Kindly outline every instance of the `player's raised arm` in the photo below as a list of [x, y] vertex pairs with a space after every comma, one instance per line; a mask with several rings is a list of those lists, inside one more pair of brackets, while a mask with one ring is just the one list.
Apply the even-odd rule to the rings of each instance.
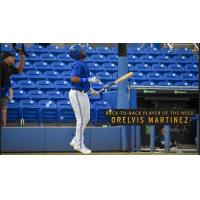
[[17, 68], [18, 68], [18, 72], [21, 73], [23, 72], [24, 60], [25, 57], [23, 53], [21, 51], [20, 56], [20, 61]]

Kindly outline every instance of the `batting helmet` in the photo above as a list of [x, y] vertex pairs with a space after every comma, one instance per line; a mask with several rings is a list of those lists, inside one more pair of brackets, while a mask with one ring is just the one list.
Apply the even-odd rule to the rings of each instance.
[[86, 53], [83, 46], [79, 45], [80, 44], [76, 44], [72, 46], [71, 46], [69, 50], [69, 56], [73, 59], [78, 60], [82, 59], [86, 57]]

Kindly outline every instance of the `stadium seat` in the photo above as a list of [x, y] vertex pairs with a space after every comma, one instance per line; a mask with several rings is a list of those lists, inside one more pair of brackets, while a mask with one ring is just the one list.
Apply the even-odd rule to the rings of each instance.
[[180, 79], [186, 81], [196, 81], [197, 80], [196, 76], [192, 73], [181, 73], [180, 75]]
[[70, 101], [64, 100], [60, 101], [57, 102], [58, 114], [58, 119], [59, 123], [63, 123], [65, 122], [69, 123], [73, 123], [77, 120], [75, 120], [75, 116], [71, 105]]
[[96, 49], [90, 46], [89, 46], [86, 48], [86, 52], [88, 56], [92, 56], [90, 55], [96, 54]]
[[55, 55], [51, 53], [43, 53], [45, 54], [40, 54], [41, 60], [47, 62], [53, 62], [57, 60], [55, 59], [57, 59]]
[[160, 53], [161, 51], [161, 54], [167, 55], [171, 55], [172, 56], [177, 54], [175, 50], [172, 48], [161, 48]]
[[111, 109], [111, 106], [105, 101], [95, 101], [93, 104], [93, 106], [96, 112], [95, 117], [95, 124], [99, 124], [106, 123], [107, 125], [108, 120], [104, 113], [105, 109]]
[[151, 72], [152, 70], [150, 65], [148, 64], [140, 63], [135, 65], [135, 70], [141, 72], [145, 71], [146, 72]]
[[138, 47], [129, 47], [128, 50], [129, 48], [129, 52], [130, 54], [140, 56], [145, 54], [144, 50], [142, 48]]
[[131, 72], [131, 71], [134, 72], [135, 70], [135, 64], [131, 63], [128, 63], [128, 71]]
[[151, 55], [144, 55], [140, 56], [140, 61], [144, 63], [156, 63], [156, 62], [155, 58]]
[[7, 121], [10, 122], [16, 122], [20, 120], [21, 118], [21, 110], [18, 104], [18, 101], [14, 100], [10, 101], [8, 101], [7, 106]]
[[55, 103], [55, 102], [48, 100], [41, 100], [38, 102], [38, 106], [40, 109], [40, 124], [44, 123], [49, 122], [53, 123], [54, 122], [58, 123], [59, 122], [58, 117], [58, 112], [57, 107]]
[[62, 79], [64, 78], [60, 75], [61, 74], [56, 71], [47, 71], [45, 72], [44, 73], [44, 78], [49, 79], [47, 80], [53, 81], [61, 79]]
[[36, 101], [47, 99], [47, 97], [43, 91], [37, 90], [30, 90], [32, 91], [28, 91], [28, 97], [33, 100]]
[[70, 66], [71, 65], [68, 65], [62, 62], [55, 62], [51, 63], [52, 68], [56, 71], [60, 73], [62, 73], [63, 72], [71, 69]]
[[46, 95], [48, 99], [53, 101], [56, 102], [62, 100], [64, 100], [65, 99], [63, 95], [60, 91], [48, 91], [47, 90]]
[[89, 68], [91, 72], [97, 72], [102, 71], [102, 68], [100, 64], [96, 63], [87, 63], [87, 65]]
[[20, 89], [15, 89], [14, 92], [14, 96], [13, 94], [14, 99], [18, 101], [23, 99], [27, 99], [28, 97], [26, 92]]
[[145, 81], [141, 82], [141, 85], [144, 86], [155, 86], [157, 84], [155, 82], [151, 81]]
[[41, 72], [53, 70], [53, 66], [52, 68], [48, 63], [43, 61], [44, 62], [37, 62], [33, 63], [33, 67], [36, 68], [34, 69]]
[[196, 64], [186, 64], [185, 67], [185, 71], [192, 72], [198, 72], [198, 65]]
[[63, 54], [58, 54], [57, 56], [57, 60], [61, 62], [65, 62], [68, 63], [73, 62], [73, 59], [69, 57], [69, 55], [65, 53]]
[[101, 81], [110, 81], [114, 80], [114, 79], [110, 73], [108, 72], [97, 72], [96, 75], [99, 79], [100, 78]]
[[107, 61], [111, 63], [117, 63], [118, 61], [118, 55], [114, 54], [116, 55], [108, 55], [107, 57]]
[[[35, 70], [35, 68], [32, 63], [31, 63], [27, 61], [24, 63], [23, 71], [25, 72], [29, 70]], [[17, 63], [17, 65], [18, 65], [18, 64]]]
[[25, 80], [26, 78], [25, 73], [21, 73], [19, 74], [15, 74], [11, 76], [11, 79], [15, 81], [20, 80]]
[[106, 63], [107, 62], [107, 58], [103, 55], [99, 55], [95, 54], [96, 55], [92, 55], [90, 58], [92, 59], [90, 60], [96, 63], [103, 64], [101, 63]]
[[41, 45], [34, 44], [30, 47], [31, 51], [32, 51], [36, 53], [44, 53], [48, 52], [48, 49], [47, 49]]
[[175, 85], [176, 86], [190, 86], [191, 84], [187, 82], [183, 81], [178, 81], [180, 82], [176, 82]]
[[20, 88], [24, 90], [31, 90], [35, 89], [35, 84], [30, 80], [21, 80], [17, 82], [17, 84], [19, 87]]
[[160, 55], [156, 57], [157, 62], [162, 63], [172, 63], [173, 62], [170, 56], [166, 55]]
[[36, 84], [35, 82], [36, 88], [37, 88], [42, 91], [53, 90], [54, 89], [53, 85], [50, 81], [46, 80], [38, 80], [40, 81], [36, 81]]
[[196, 55], [192, 55], [194, 56], [190, 56], [188, 59], [189, 62], [192, 63], [197, 63], [195, 64], [199, 63], [199, 57]]
[[130, 87], [139, 86], [141, 84], [139, 82], [133, 81], [131, 82], [130, 83]]
[[136, 81], [143, 81], [147, 79], [146, 75], [144, 73], [140, 72], [136, 72], [135, 71], [134, 76], [131, 77], [131, 80]]
[[61, 73], [62, 79], [69, 81], [70, 81], [71, 73], [71, 71], [66, 71]]
[[184, 67], [180, 64], [169, 64], [168, 66], [168, 70], [172, 72], [183, 72], [184, 71]]
[[111, 49], [108, 47], [96, 47], [96, 53], [101, 54], [105, 56], [112, 54], [112, 49]]
[[41, 61], [40, 55], [39, 57], [36, 53], [29, 53], [29, 55], [26, 59], [26, 61], [30, 62], [34, 63], [32, 62], [37, 62]]
[[12, 80], [11, 79], [11, 84], [13, 89], [18, 89], [19, 88], [16, 82]]
[[173, 86], [174, 84], [172, 82], [166, 81], [162, 81], [158, 83], [158, 86]]
[[147, 73], [147, 78], [152, 81], [162, 81], [163, 79], [162, 75], [160, 73], [156, 72], [149, 72], [151, 73]]
[[90, 100], [91, 104], [92, 103], [95, 101], [100, 101], [101, 99], [100, 95], [94, 96], [90, 93], [89, 92], [88, 96]]
[[26, 100], [21, 100], [19, 103], [19, 107], [22, 108], [22, 118], [24, 121], [24, 123], [29, 122], [39, 122], [39, 110], [36, 102], [32, 100], [28, 100], [30, 99]]
[[50, 53], [57, 54], [61, 54], [66, 52], [66, 49], [63, 47], [62, 47], [55, 45], [49, 45], [47, 48], [47, 49]]
[[54, 88], [58, 91], [65, 91], [70, 90], [71, 86], [72, 85], [68, 82], [64, 80], [57, 80], [59, 81], [55, 81], [54, 84]]
[[155, 47], [151, 48], [153, 47], [148, 47], [144, 49], [144, 53], [152, 55], [159, 55], [160, 54], [160, 50], [157, 48]]
[[96, 83], [91, 83], [91, 88], [93, 88], [95, 90], [99, 90], [103, 88], [105, 84], [103, 83], [105, 82], [100, 81], [102, 82]]
[[167, 72], [168, 70], [167, 66], [164, 64], [153, 64], [152, 66], [152, 70], [155, 72]]
[[105, 63], [102, 65], [102, 69], [105, 71], [110, 72], [116, 72], [117, 70], [117, 64], [113, 63]]
[[178, 55], [173, 57], [174, 62], [179, 63], [189, 63], [189, 61], [186, 56], [182, 55]]
[[194, 82], [193, 81], [192, 86], [196, 86], [199, 87], [199, 82]]
[[42, 73], [40, 71], [36, 70], [31, 70], [26, 72], [26, 77], [29, 79], [34, 81], [35, 80], [40, 80], [44, 79], [44, 77]]
[[186, 48], [179, 48], [175, 50], [177, 54], [184, 55], [192, 55], [192, 51], [190, 49]]
[[177, 73], [169, 72], [170, 73], [165, 73], [163, 74], [163, 78], [164, 78], [169, 81], [178, 81], [179, 79], [179, 75]]
[[13, 50], [13, 49], [10, 43], [6, 44], [2, 44], [1, 47], [1, 51], [4, 52], [12, 52]]
[[128, 63], [133, 64], [141, 62], [140, 61], [139, 57], [135, 55], [128, 55], [127, 59], [128, 61]]

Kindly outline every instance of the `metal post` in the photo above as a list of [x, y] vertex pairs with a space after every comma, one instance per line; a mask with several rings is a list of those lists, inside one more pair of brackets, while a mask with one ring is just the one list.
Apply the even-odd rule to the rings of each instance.
[[155, 150], [155, 127], [156, 126], [152, 125], [150, 127], [150, 152], [154, 152]]
[[[127, 44], [123, 43], [119, 43], [118, 46], [118, 77], [120, 77], [127, 73], [128, 73], [128, 69], [127, 56], [126, 57], [127, 51]], [[128, 95], [128, 80], [124, 81], [118, 85], [118, 93], [117, 108], [120, 109], [127, 109], [129, 108]], [[121, 131], [122, 129], [122, 151], [126, 151], [127, 149], [128, 144], [127, 139], [127, 135], [128, 131], [126, 126], [122, 126]]]
[[169, 152], [170, 150], [170, 126], [169, 125], [165, 125], [164, 128], [164, 146], [165, 152]]

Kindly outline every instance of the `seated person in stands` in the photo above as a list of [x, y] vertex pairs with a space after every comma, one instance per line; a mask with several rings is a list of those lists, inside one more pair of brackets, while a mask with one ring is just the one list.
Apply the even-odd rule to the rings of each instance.
[[15, 57], [13, 54], [9, 53], [4, 53], [2, 57], [2, 61], [0, 63], [0, 104], [1, 114], [2, 120], [1, 118], [2, 124], [2, 126], [6, 126], [7, 118], [7, 101], [8, 99], [12, 100], [13, 96], [13, 90], [11, 86], [11, 81], [10, 79], [11, 75], [20, 73], [23, 71], [24, 59], [24, 54], [22, 53], [20, 53], [20, 61], [18, 67], [14, 67], [15, 61]]

